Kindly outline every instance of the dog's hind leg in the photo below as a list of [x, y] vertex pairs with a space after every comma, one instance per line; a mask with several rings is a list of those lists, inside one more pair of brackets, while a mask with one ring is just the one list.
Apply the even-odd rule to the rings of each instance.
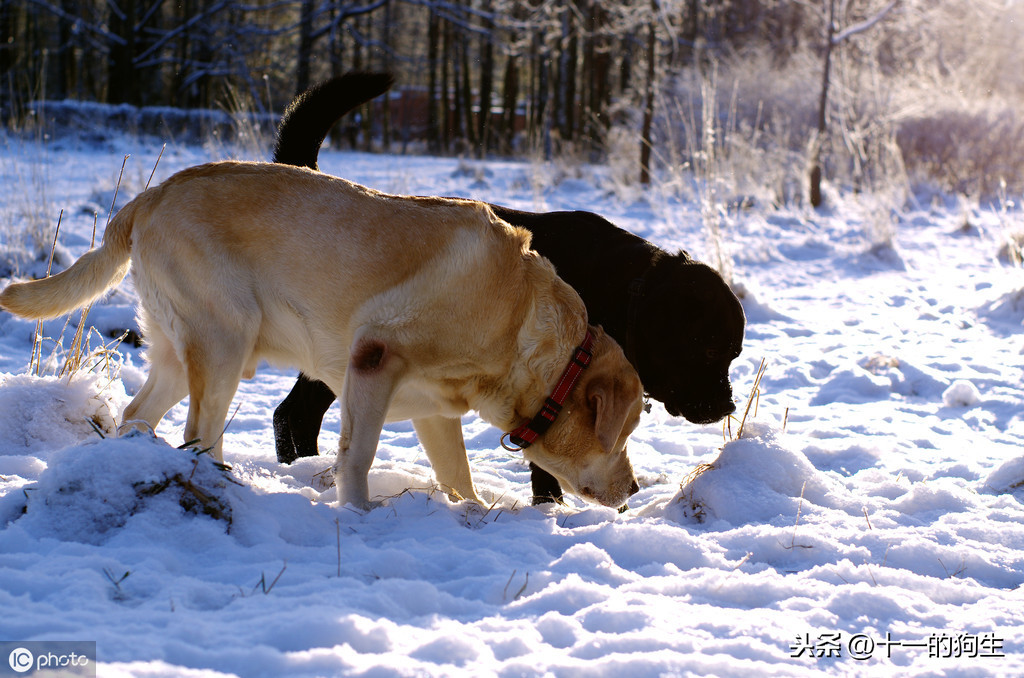
[[148, 429], [153, 431], [168, 410], [188, 395], [188, 384], [183, 366], [179, 360], [172, 344], [165, 334], [154, 323], [148, 323], [146, 331], [148, 350], [149, 374], [144, 385], [125, 410], [118, 431], [121, 434], [137, 429]]
[[368, 476], [393, 394], [405, 370], [405, 361], [393, 351], [385, 340], [372, 338], [366, 333], [358, 333], [352, 347], [349, 364], [341, 390], [341, 431], [338, 455], [333, 469], [340, 503], [348, 503], [360, 509], [373, 508], [369, 498]]
[[183, 353], [188, 382], [189, 408], [184, 433], [186, 443], [197, 449], [210, 452], [217, 462], [223, 463], [223, 437], [228, 411], [250, 357], [249, 342], [232, 337], [230, 331], [222, 331], [215, 342], [186, 341]]
[[437, 480], [443, 490], [455, 497], [482, 503], [476, 492], [472, 479], [460, 420], [439, 416], [414, 419], [413, 424], [419, 440], [430, 462]]

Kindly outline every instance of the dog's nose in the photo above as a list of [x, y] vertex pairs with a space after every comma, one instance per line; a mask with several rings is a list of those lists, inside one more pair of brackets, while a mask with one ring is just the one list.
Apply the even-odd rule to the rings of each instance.
[[634, 479], [631, 484], [629, 494], [631, 496], [637, 493], [640, 489], [638, 484], [636, 480]]

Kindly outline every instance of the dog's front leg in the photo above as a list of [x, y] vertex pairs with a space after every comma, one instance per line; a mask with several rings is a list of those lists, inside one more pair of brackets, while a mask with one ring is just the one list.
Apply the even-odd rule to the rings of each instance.
[[460, 420], [439, 416], [413, 419], [413, 425], [421, 445], [426, 453], [438, 482], [442, 489], [451, 495], [477, 502], [482, 503], [475, 490], [470, 471]]
[[334, 477], [341, 505], [350, 504], [361, 509], [373, 508], [369, 498], [368, 476], [393, 394], [404, 371], [405, 363], [385, 341], [367, 336], [358, 336], [353, 344], [349, 363], [341, 393], [342, 420], [338, 454], [334, 469]]

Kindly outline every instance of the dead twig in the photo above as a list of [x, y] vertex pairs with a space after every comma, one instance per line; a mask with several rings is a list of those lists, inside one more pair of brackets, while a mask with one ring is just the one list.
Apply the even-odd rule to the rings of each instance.
[[[529, 572], [527, 572], [525, 576], [525, 580], [523, 584], [512, 597], [512, 601], [518, 600], [528, 586], [529, 580]], [[507, 593], [513, 579], [517, 573], [517, 570], [513, 570], [503, 590], [503, 600], [508, 600]]]
[[790, 544], [787, 546], [783, 546], [786, 550], [791, 550], [795, 548], [803, 548], [808, 549], [813, 548], [813, 545], [798, 544], [795, 542], [797, 530], [802, 513], [802, 503], [804, 499], [804, 493], [806, 486], [806, 481], [803, 482], [799, 499], [796, 517], [794, 524], [793, 532]]

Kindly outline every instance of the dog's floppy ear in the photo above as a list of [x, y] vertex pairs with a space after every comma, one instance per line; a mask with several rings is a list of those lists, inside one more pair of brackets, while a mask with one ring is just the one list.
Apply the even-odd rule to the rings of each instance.
[[595, 431], [599, 442], [604, 452], [613, 452], [635, 404], [635, 394], [620, 380], [608, 374], [597, 376], [588, 383], [586, 393], [587, 401], [595, 416]]
[[518, 349], [531, 376], [541, 379], [564, 368], [564, 362], [572, 347], [583, 335], [586, 328], [586, 309], [578, 294], [566, 283], [558, 278], [552, 263], [533, 252], [528, 252], [523, 258], [525, 275], [530, 282], [528, 287], [533, 297], [522, 306], [522, 321], [518, 336]]

